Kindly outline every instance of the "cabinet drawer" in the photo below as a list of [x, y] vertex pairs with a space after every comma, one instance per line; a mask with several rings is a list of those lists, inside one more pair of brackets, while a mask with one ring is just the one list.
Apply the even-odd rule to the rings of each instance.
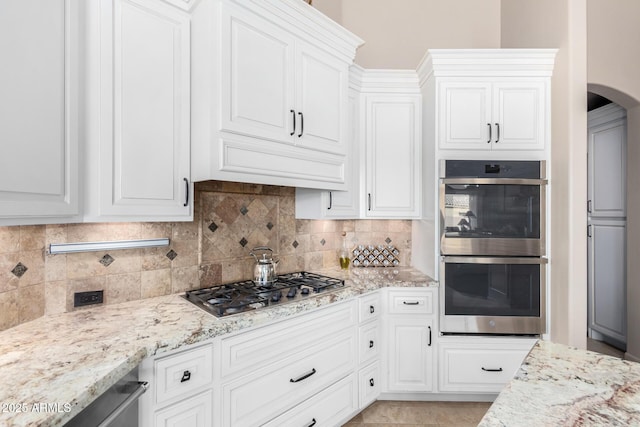
[[359, 363], [361, 364], [369, 362], [375, 359], [379, 356], [381, 343], [380, 336], [380, 329], [377, 323], [375, 322], [366, 325], [359, 328]]
[[254, 371], [290, 355], [295, 352], [303, 351], [314, 345], [327, 339], [350, 327], [355, 328], [356, 317], [355, 300], [345, 304], [341, 304], [322, 309], [294, 319], [289, 319], [279, 323], [259, 328], [228, 338], [221, 339], [221, 377], [228, 378], [241, 372]]
[[380, 372], [380, 366], [378, 361], [360, 370], [359, 375], [359, 409], [362, 409], [377, 399], [380, 393], [380, 385], [381, 381]]
[[430, 289], [417, 289], [400, 290], [389, 290], [388, 297], [389, 313], [394, 314], [409, 314], [413, 313], [424, 314], [434, 314], [434, 290]]
[[171, 427], [180, 427], [184, 426], [195, 427], [210, 427], [212, 424], [212, 410], [213, 400], [211, 390], [175, 404], [159, 411], [154, 414], [154, 426]]
[[311, 348], [306, 352], [302, 352], [244, 376], [222, 386], [223, 402], [223, 426], [259, 425], [270, 420], [352, 372], [355, 368], [356, 354], [355, 334], [351, 331], [346, 333], [342, 333]]
[[448, 343], [440, 340], [440, 391], [447, 392], [483, 392], [498, 393], [513, 377], [536, 340], [526, 340], [521, 343], [475, 343], [471, 344], [457, 343]]
[[329, 426], [340, 425], [358, 410], [357, 403], [357, 386], [355, 374], [352, 374], [341, 380], [277, 418], [263, 425], [269, 427], [292, 427], [309, 426], [313, 425], [318, 426]]
[[380, 315], [381, 307], [380, 300], [381, 302], [380, 293], [376, 291], [372, 294], [366, 295], [359, 298], [359, 322], [361, 323], [366, 322], [373, 319], [378, 319]]
[[181, 398], [186, 396], [190, 393], [199, 388], [211, 385], [212, 381], [213, 363], [212, 348], [211, 344], [206, 346], [158, 359], [154, 362], [156, 383], [155, 388], [156, 392], [155, 401], [159, 404], [175, 398]]

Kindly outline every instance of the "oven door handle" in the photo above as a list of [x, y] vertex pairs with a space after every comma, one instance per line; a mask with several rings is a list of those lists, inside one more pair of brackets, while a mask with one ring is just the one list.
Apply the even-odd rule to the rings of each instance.
[[542, 257], [489, 257], [467, 256], [442, 256], [442, 262], [447, 263], [481, 264], [547, 264], [549, 259]]
[[441, 181], [443, 184], [466, 185], [547, 185], [549, 180], [543, 179], [535, 179], [513, 178], [442, 178]]

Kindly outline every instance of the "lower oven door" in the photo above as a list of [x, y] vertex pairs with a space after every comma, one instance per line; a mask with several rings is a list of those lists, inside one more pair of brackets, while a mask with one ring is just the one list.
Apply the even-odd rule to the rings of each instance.
[[479, 334], [541, 334], [545, 332], [545, 310], [546, 258], [528, 257], [442, 257], [440, 269], [440, 329], [442, 333]]

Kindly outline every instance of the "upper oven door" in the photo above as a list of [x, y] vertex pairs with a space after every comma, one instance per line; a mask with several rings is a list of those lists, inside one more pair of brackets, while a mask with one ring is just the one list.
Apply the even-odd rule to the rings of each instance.
[[441, 179], [440, 192], [441, 236], [441, 254], [446, 255], [522, 256], [545, 256], [545, 212], [546, 188], [544, 180], [522, 179], [450, 178]]

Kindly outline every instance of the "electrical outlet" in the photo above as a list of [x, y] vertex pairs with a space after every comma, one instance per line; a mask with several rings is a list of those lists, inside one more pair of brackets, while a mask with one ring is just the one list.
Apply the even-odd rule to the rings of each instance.
[[98, 291], [94, 291], [80, 292], [74, 293], [74, 307], [76, 307], [95, 304], [99, 304], [103, 303], [103, 289]]

